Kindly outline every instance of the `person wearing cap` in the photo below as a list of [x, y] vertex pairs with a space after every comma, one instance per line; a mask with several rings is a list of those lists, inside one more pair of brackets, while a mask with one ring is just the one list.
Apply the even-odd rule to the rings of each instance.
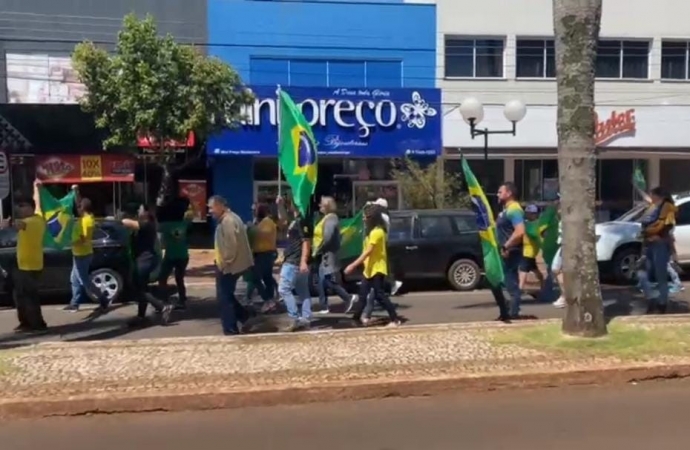
[[[544, 285], [544, 277], [537, 265], [536, 258], [540, 250], [538, 242], [535, 242], [526, 232], [523, 237], [523, 241], [522, 250], [523, 248], [522, 259], [519, 268], [519, 287], [521, 291], [524, 291], [524, 287], [526, 282], [527, 276], [530, 272], [536, 276], [540, 284], [540, 292]], [[530, 204], [525, 209], [525, 220], [528, 222], [533, 222], [538, 220], [539, 213], [539, 209], [535, 204]]]
[[[373, 204], [378, 206], [382, 209], [381, 213], [386, 227], [386, 233], [390, 233], [390, 223], [389, 208], [388, 201], [384, 198], [379, 198], [373, 202], [367, 204]], [[399, 291], [402, 286], [403, 282], [395, 280], [391, 275], [388, 280], [390, 284], [390, 292], [392, 296], [395, 296]], [[392, 274], [392, 270], [388, 272]]]

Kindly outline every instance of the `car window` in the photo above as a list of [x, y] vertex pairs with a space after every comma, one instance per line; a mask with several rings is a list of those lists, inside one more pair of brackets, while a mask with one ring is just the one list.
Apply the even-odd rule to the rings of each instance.
[[690, 201], [689, 203], [685, 203], [679, 206], [678, 211], [678, 216], [676, 219], [676, 225], [690, 225]]
[[420, 234], [422, 238], [437, 238], [450, 237], [454, 235], [454, 232], [450, 218], [447, 216], [419, 216], [419, 222]]
[[94, 230], [93, 236], [92, 240], [99, 240], [104, 239], [108, 237], [108, 233], [104, 230], [102, 228], [96, 227]]
[[455, 216], [453, 217], [457, 230], [461, 233], [468, 232], [472, 232], [477, 230], [476, 219], [474, 216]]
[[412, 222], [411, 217], [390, 217], [390, 227], [388, 235], [389, 240], [398, 240], [411, 239], [412, 235]]
[[5, 248], [12, 247], [16, 246], [17, 233], [14, 228], [8, 228], [0, 230], [0, 248]]

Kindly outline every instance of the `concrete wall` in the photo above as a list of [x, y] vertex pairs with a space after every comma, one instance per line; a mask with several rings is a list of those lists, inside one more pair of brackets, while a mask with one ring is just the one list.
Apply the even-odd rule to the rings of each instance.
[[[503, 104], [510, 99], [519, 98], [531, 105], [552, 105], [556, 104], [555, 81], [551, 80], [524, 81], [515, 79], [515, 38], [546, 38], [553, 37], [552, 0], [486, 0], [479, 2], [464, 0], [437, 0], [438, 31], [437, 42], [438, 47], [437, 76], [444, 91], [444, 102], [454, 104], [469, 96], [480, 98], [486, 104]], [[603, 4], [601, 37], [617, 39], [643, 39], [651, 41], [649, 65], [651, 79], [636, 81], [598, 81], [596, 91], [597, 103], [603, 105], [690, 105], [690, 89], [687, 82], [660, 82], [661, 66], [661, 39], [690, 39], [690, 26], [687, 19], [690, 15], [690, 2], [682, 0], [606, 0]], [[490, 36], [504, 38], [506, 42], [504, 54], [504, 79], [480, 80], [444, 80], [444, 35], [472, 36], [478, 38]]]

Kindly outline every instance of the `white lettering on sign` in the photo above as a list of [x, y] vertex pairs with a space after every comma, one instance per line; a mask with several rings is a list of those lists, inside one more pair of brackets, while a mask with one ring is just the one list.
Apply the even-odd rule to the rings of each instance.
[[[298, 104], [306, 119], [312, 127], [326, 127], [331, 120], [342, 128], [354, 128], [358, 129], [359, 138], [364, 139], [369, 137], [375, 128], [388, 128], [399, 127], [398, 122], [405, 122], [409, 128], [415, 127], [421, 130], [426, 124], [426, 117], [436, 116], [437, 110], [428, 105], [418, 92], [412, 92], [412, 103], [402, 103], [398, 106], [392, 101], [385, 98], [391, 95], [386, 91], [352, 91], [344, 89], [336, 89], [333, 95], [359, 95], [364, 93], [376, 100], [362, 99], [355, 101], [347, 99], [306, 99]], [[242, 112], [246, 120], [242, 123], [247, 126], [261, 126], [262, 117], [268, 116], [271, 126], [278, 125], [276, 98], [257, 98], [253, 104], [244, 108]]]

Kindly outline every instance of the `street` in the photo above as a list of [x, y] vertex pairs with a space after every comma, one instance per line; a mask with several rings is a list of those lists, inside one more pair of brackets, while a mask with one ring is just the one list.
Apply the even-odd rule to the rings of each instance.
[[158, 413], [47, 419], [4, 423], [0, 430], [0, 439], [4, 450], [31, 450], [48, 447], [52, 450], [119, 450], [125, 448], [175, 450], [236, 448], [246, 450], [274, 448], [284, 450], [312, 449], [417, 450], [421, 448], [437, 450], [456, 450], [460, 447], [475, 450], [600, 449], [648, 450], [654, 448], [667, 450], [686, 449], [690, 438], [686, 414], [690, 396], [690, 383], [686, 381], [653, 382], [616, 388], [569, 388], [538, 391], [519, 391], [467, 394], [428, 398], [388, 399], [357, 402], [183, 413]]
[[[0, 347], [9, 347], [53, 340], [72, 341], [174, 337], [217, 335], [221, 333], [214, 287], [208, 282], [190, 284], [189, 291], [191, 302], [188, 310], [173, 313], [173, 322], [168, 327], [152, 326], [147, 328], [131, 330], [126, 327], [126, 322], [136, 314], [135, 304], [115, 305], [110, 313], [92, 320], [89, 316], [95, 306], [86, 304], [79, 313], [67, 313], [61, 310], [66, 302], [46, 305], [43, 308], [45, 319], [51, 328], [48, 334], [40, 336], [15, 335], [12, 330], [16, 325], [15, 310], [8, 308], [0, 311]], [[399, 304], [398, 311], [413, 324], [429, 324], [455, 322], [489, 321], [497, 317], [497, 308], [488, 290], [481, 290], [463, 293], [445, 290], [435, 291], [411, 291], [392, 300]], [[604, 290], [606, 311], [611, 315], [624, 315], [641, 313], [645, 306], [630, 300], [640, 300], [632, 290], [622, 287], [605, 286]], [[333, 314], [326, 316], [316, 315], [312, 328], [346, 328], [352, 326], [349, 315], [342, 314], [344, 306], [340, 300], [331, 297]], [[528, 316], [543, 319], [562, 317], [562, 311], [547, 303], [539, 303], [526, 295], [523, 299], [522, 313]], [[263, 316], [252, 332], [274, 332], [286, 325], [287, 321], [284, 315]], [[675, 312], [685, 312], [687, 308], [685, 303], [677, 303]], [[237, 293], [242, 297], [244, 288], [240, 286]], [[685, 295], [681, 294], [676, 299], [681, 301]]]

